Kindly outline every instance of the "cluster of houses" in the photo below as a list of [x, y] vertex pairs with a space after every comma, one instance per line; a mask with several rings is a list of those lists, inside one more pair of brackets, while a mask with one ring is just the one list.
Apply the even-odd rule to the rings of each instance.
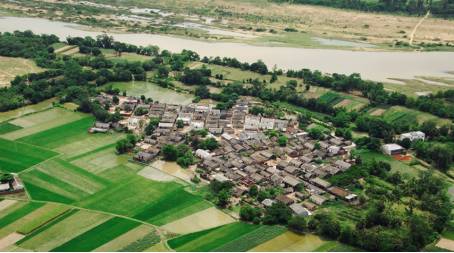
[[12, 180], [5, 182], [0, 182], [0, 195], [3, 195], [16, 193], [24, 191], [24, 187], [22, 183], [19, 178], [15, 175], [13, 175]]
[[236, 201], [240, 201], [253, 185], [265, 189], [271, 187], [280, 187], [285, 191], [273, 199], [266, 199], [257, 204], [264, 207], [269, 206], [278, 201], [285, 203], [298, 215], [308, 215], [315, 209], [326, 201], [336, 198], [353, 203], [357, 202], [357, 196], [345, 189], [333, 186], [324, 179], [347, 170], [352, 166], [353, 161], [349, 160], [349, 151], [355, 146], [352, 142], [336, 137], [331, 137], [324, 141], [317, 141], [310, 138], [307, 133], [300, 131], [293, 133], [282, 132], [289, 140], [285, 147], [278, 146], [277, 137], [268, 137], [261, 131], [253, 131], [245, 130], [238, 135], [234, 135], [226, 133], [222, 134], [220, 148], [212, 152], [197, 150], [196, 155], [203, 159], [199, 165], [203, 170], [201, 177], [206, 180], [229, 181], [234, 182], [234, 196]]
[[[269, 206], [278, 201], [285, 203], [296, 213], [300, 215], [308, 215], [327, 200], [338, 198], [353, 203], [357, 202], [357, 196], [347, 190], [332, 185], [324, 179], [347, 170], [352, 166], [354, 161], [349, 160], [349, 152], [354, 147], [354, 143], [339, 137], [331, 136], [322, 141], [311, 139], [308, 134], [297, 127], [297, 121], [291, 120], [269, 118], [250, 114], [251, 100], [240, 100], [231, 109], [225, 110], [216, 109], [214, 105], [197, 104], [181, 105], [158, 103], [147, 104], [135, 98], [121, 97], [117, 107], [110, 110], [119, 110], [124, 119], [115, 126], [96, 124], [92, 127], [93, 131], [100, 132], [111, 127], [120, 127], [141, 134], [151, 118], [159, 119], [159, 123], [151, 135], [145, 136], [143, 140], [136, 144], [139, 150], [133, 159], [143, 162], [149, 162], [157, 157], [162, 146], [166, 144], [179, 144], [184, 142], [188, 130], [207, 129], [210, 137], [216, 138], [220, 144], [218, 149], [213, 151], [203, 150], [196, 150], [195, 154], [200, 158], [197, 167], [201, 168], [200, 177], [205, 180], [230, 181], [234, 184], [233, 202], [240, 201], [249, 190], [251, 186], [256, 185], [260, 188], [279, 187], [285, 190], [282, 194], [255, 204], [262, 206]], [[265, 134], [269, 130], [274, 130], [287, 137], [288, 143], [284, 146], [279, 146], [276, 136], [272, 137]], [[109, 95], [101, 95], [97, 101], [109, 101]], [[134, 112], [140, 110], [140, 115]]]
[[[406, 152], [405, 148], [398, 144], [394, 143], [389, 143], [391, 144], [384, 144], [381, 149], [384, 154], [391, 155], [391, 156], [404, 154]], [[404, 133], [400, 135], [399, 134], [398, 141], [402, 141], [406, 139], [410, 140], [411, 142], [415, 141], [420, 140], [424, 141], [426, 137], [424, 132], [418, 131], [411, 131], [413, 132]]]

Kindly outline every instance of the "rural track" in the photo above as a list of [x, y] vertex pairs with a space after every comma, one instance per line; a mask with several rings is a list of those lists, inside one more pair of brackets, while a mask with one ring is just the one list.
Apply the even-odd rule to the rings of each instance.
[[420, 20], [416, 25], [412, 31], [411, 35], [410, 36], [409, 43], [411, 47], [413, 44], [414, 37], [417, 31], [417, 30], [422, 23], [428, 18], [430, 14], [430, 10], [428, 11], [427, 11], [426, 15], [422, 18]]

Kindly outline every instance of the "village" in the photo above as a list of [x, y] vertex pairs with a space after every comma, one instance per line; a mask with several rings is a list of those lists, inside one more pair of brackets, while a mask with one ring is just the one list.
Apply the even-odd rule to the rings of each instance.
[[[132, 97], [119, 97], [118, 105], [111, 106], [110, 112], [119, 111], [124, 118], [114, 125], [96, 122], [89, 132], [105, 132], [112, 128], [126, 129], [132, 133], [145, 136], [136, 144], [134, 160], [144, 163], [149, 163], [158, 158], [161, 149], [164, 145], [171, 144], [177, 145], [185, 142], [187, 133], [193, 130], [208, 129], [208, 136], [216, 139], [220, 145], [213, 151], [198, 149], [193, 152], [199, 159], [195, 167], [199, 177], [207, 183], [214, 180], [221, 182], [231, 181], [234, 185], [231, 201], [232, 205], [238, 204], [253, 185], [262, 188], [278, 187], [284, 191], [273, 198], [267, 198], [257, 203], [250, 203], [262, 207], [267, 207], [278, 201], [285, 203], [298, 215], [309, 215], [320, 205], [329, 200], [339, 199], [355, 205], [358, 201], [358, 196], [347, 190], [332, 185], [325, 179], [347, 170], [356, 162], [350, 158], [350, 152], [356, 145], [350, 141], [339, 137], [328, 135], [322, 140], [316, 140], [309, 137], [308, 133], [298, 128], [298, 122], [293, 119], [280, 119], [268, 118], [250, 114], [249, 110], [256, 102], [246, 98], [240, 99], [230, 110], [219, 110], [212, 104], [191, 104], [186, 106], [160, 103], [145, 103], [140, 99]], [[144, 134], [144, 129], [151, 118], [159, 119], [159, 124], [152, 134], [148, 136]], [[112, 105], [113, 95], [101, 94], [95, 99], [102, 104]], [[274, 131], [286, 137], [288, 141], [282, 146], [277, 141], [277, 136], [267, 136], [267, 131]]]

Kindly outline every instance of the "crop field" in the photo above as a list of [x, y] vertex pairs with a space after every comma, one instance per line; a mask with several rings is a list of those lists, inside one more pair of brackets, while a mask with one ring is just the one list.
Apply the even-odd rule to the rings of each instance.
[[56, 98], [50, 98], [52, 99], [45, 100], [39, 103], [31, 105], [24, 106], [20, 108], [4, 112], [0, 112], [0, 122], [4, 122], [5, 121], [23, 116], [28, 114], [37, 112], [45, 110], [50, 108], [54, 105], [51, 104], [56, 101]]
[[56, 152], [38, 147], [24, 143], [2, 139], [0, 137], [0, 170], [8, 172], [19, 172], [41, 162], [57, 155]]
[[70, 241], [78, 236], [107, 221], [113, 218], [109, 215], [96, 213], [80, 210], [76, 210], [67, 213], [42, 227], [35, 233], [31, 233], [17, 243], [18, 246], [26, 249], [38, 251], [49, 251], [65, 243]]
[[414, 121], [420, 124], [426, 121], [430, 121], [431, 120], [435, 121], [439, 125], [443, 125], [451, 122], [447, 119], [443, 119], [430, 114], [414, 110], [399, 106], [392, 106], [386, 110], [382, 116], [385, 120], [391, 123], [397, 123], [405, 121]]
[[140, 61], [140, 62], [153, 59], [151, 58], [153, 57], [142, 55], [141, 55], [134, 53], [130, 53], [124, 52], [120, 55], [122, 56], [117, 56], [114, 50], [112, 49], [100, 49], [104, 56], [115, 63], [129, 61]]
[[102, 245], [94, 250], [98, 252], [107, 252], [128, 251], [132, 251], [136, 252], [138, 251], [142, 251], [152, 246], [160, 241], [160, 237], [157, 234], [154, 228], [148, 225], [141, 225], [133, 229], [132, 229], [116, 238], [116, 239]]
[[232, 217], [220, 210], [214, 207], [212, 207], [193, 214], [185, 217], [181, 219], [176, 220], [161, 227], [163, 229], [170, 232], [178, 234], [184, 234], [191, 233], [204, 230], [234, 222], [235, 221]]
[[333, 92], [328, 92], [319, 97], [319, 101], [323, 103], [327, 104], [331, 106], [333, 106], [337, 104], [343, 100], [343, 98], [340, 94]]
[[35, 73], [43, 71], [43, 69], [39, 67], [31, 60], [22, 58], [6, 57], [0, 56], [0, 87], [4, 87], [9, 86], [11, 80], [13, 80], [16, 76], [25, 74], [30, 73]]
[[114, 217], [103, 223], [89, 230], [84, 233], [77, 236], [71, 240], [51, 250], [52, 252], [85, 251], [89, 251], [93, 250], [125, 233], [134, 228], [140, 225], [140, 223], [122, 218]]
[[0, 135], [2, 135], [11, 132], [21, 129], [22, 129], [22, 127], [12, 124], [8, 122], [2, 122], [4, 123], [0, 123]]
[[11, 121], [8, 123], [18, 126], [22, 129], [16, 131], [12, 131], [2, 136], [4, 138], [8, 139], [13, 140], [30, 135], [65, 124], [87, 117], [86, 115], [79, 113], [72, 112], [68, 110], [61, 108], [52, 108], [52, 109], [32, 114]]
[[169, 240], [168, 245], [177, 251], [245, 251], [275, 237], [284, 232], [285, 228], [274, 226], [265, 226], [255, 225], [237, 222], [219, 227], [185, 235]]
[[192, 102], [193, 96], [189, 94], [179, 93], [170, 89], [160, 87], [156, 84], [147, 82], [139, 81], [134, 82], [114, 82], [110, 83], [113, 88], [117, 88], [122, 91], [126, 91], [128, 95], [141, 97], [139, 96], [143, 95], [148, 98], [152, 98], [154, 101], [158, 101], [162, 103], [169, 103], [186, 105]]
[[21, 175], [29, 193], [32, 197], [34, 199], [49, 201], [58, 201], [64, 203], [71, 203], [93, 194], [107, 186], [110, 183], [106, 180], [90, 173], [85, 170], [67, 162], [59, 159], [54, 159], [41, 164]]

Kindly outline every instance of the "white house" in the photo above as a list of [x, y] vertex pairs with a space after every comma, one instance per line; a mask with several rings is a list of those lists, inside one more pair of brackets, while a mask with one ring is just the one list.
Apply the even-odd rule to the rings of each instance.
[[260, 128], [263, 129], [273, 129], [274, 127], [275, 119], [270, 118], [266, 118], [262, 117], [260, 123]]
[[197, 157], [198, 156], [199, 158], [206, 159], [211, 158], [212, 156], [207, 150], [199, 149], [197, 149], [195, 153]]
[[259, 128], [260, 124], [260, 117], [256, 116], [255, 116], [250, 115], [246, 116], [244, 124], [244, 129], [247, 130], [257, 130]]
[[390, 155], [394, 155], [401, 154], [405, 151], [405, 149], [399, 145], [394, 143], [390, 144], [386, 144], [382, 146], [382, 149], [383, 153]]
[[400, 135], [399, 140], [409, 139], [410, 141], [423, 140], [424, 142], [425, 138], [425, 133], [420, 131], [414, 131], [412, 132], [404, 133]]

